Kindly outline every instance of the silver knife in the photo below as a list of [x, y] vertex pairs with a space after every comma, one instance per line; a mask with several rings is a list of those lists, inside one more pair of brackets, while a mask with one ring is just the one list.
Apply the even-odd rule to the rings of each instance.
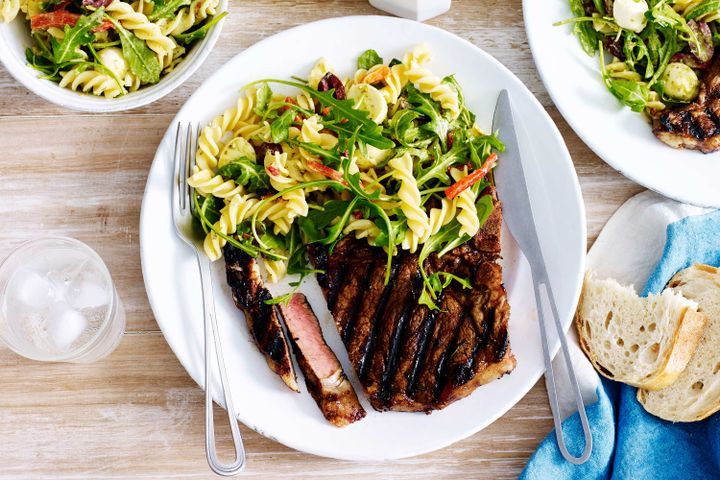
[[[494, 172], [498, 196], [503, 206], [503, 219], [530, 264], [539, 321], [548, 388], [549, 401], [553, 416], [559, 449], [566, 460], [574, 464], [581, 464], [587, 462], [592, 450], [592, 438], [588, 420], [569, 352], [565, 334], [561, 323], [539, 241], [535, 220], [533, 216], [525, 171], [514, 122], [512, 108], [508, 91], [503, 89], [499, 95], [494, 114], [492, 130], [498, 133], [505, 146]], [[549, 342], [545, 314], [548, 310], [553, 318], [558, 335], [582, 425], [585, 441], [585, 449], [581, 457], [575, 457], [568, 452], [564, 441], [554, 375], [549, 349]]]

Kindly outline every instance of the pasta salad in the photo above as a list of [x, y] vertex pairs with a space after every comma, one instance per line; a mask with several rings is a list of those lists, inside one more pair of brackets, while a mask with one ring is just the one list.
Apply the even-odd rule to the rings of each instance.
[[132, 3], [121, 0], [0, 0], [0, 22], [27, 20], [35, 45], [26, 51], [26, 58], [29, 65], [42, 72], [43, 77], [54, 81], [63, 87], [108, 98], [115, 98], [137, 90], [143, 86], [158, 83], [164, 75], [173, 70], [193, 45], [206, 36], [207, 32], [227, 13], [216, 13], [220, 0], [136, 0]]
[[394, 59], [387, 63], [372, 49], [359, 56], [355, 73], [343, 81], [325, 59], [319, 60], [306, 79], [263, 79], [244, 87], [234, 106], [217, 117], [199, 133], [196, 164], [188, 182], [195, 190], [195, 216], [206, 233], [203, 249], [212, 261], [220, 258], [226, 242], [263, 261], [269, 281], [276, 282], [288, 273], [304, 276], [314, 272], [307, 267], [306, 247], [314, 242], [331, 246], [348, 234], [386, 251], [389, 274], [392, 257], [402, 250], [417, 252], [425, 287], [420, 300], [433, 308], [435, 294], [451, 281], [468, 281], [442, 272], [426, 275], [422, 264], [432, 253], [441, 255], [474, 237], [493, 208], [493, 199], [487, 192], [489, 174], [504, 146], [495, 135], [482, 132], [475, 122], [475, 115], [467, 109], [460, 86], [452, 75], [441, 79], [428, 68], [430, 53], [424, 45], [407, 53], [402, 60]]
[[[720, 2], [713, 0], [569, 0], [572, 13], [576, 17], [556, 24], [571, 24], [583, 49], [590, 55], [600, 52], [600, 68], [603, 81], [609, 91], [621, 102], [635, 111], [647, 113], [652, 118], [667, 108], [678, 107], [695, 101], [699, 94], [702, 74], [709, 69], [716, 45], [720, 43]], [[611, 59], [608, 63], [604, 53], [610, 54]]]

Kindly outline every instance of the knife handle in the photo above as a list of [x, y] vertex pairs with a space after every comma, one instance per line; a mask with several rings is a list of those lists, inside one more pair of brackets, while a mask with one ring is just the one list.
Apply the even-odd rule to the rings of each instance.
[[[579, 388], [573, 365], [570, 356], [565, 333], [561, 323], [554, 297], [546, 272], [543, 272], [542, 279], [533, 281], [539, 321], [548, 388], [548, 396], [554, 422], [557, 442], [562, 455], [568, 462], [578, 465], [585, 463], [590, 457], [592, 450], [592, 436], [583, 400]], [[545, 319], [545, 313], [548, 309], [544, 307], [549, 307], [560, 342], [570, 382], [579, 414], [584, 435], [585, 447], [583, 454], [579, 457], [574, 457], [566, 448], [561, 420], [554, 374], [549, 348], [549, 341], [547, 327]]]

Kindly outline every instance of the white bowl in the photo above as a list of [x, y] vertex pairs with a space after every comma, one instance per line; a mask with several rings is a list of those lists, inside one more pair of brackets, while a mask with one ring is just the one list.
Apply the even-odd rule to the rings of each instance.
[[[127, 110], [147, 105], [167, 95], [191, 76], [204, 61], [214, 46], [220, 34], [225, 19], [220, 20], [210, 31], [207, 36], [195, 45], [173, 71], [166, 75], [156, 84], [143, 87], [136, 91], [114, 99], [109, 99], [64, 88], [52, 81], [40, 78], [42, 74], [27, 64], [24, 51], [33, 44], [29, 28], [21, 12], [16, 19], [7, 24], [0, 23], [0, 60], [11, 75], [27, 88], [44, 99], [63, 107], [75, 110], [97, 113], [113, 112]], [[227, 0], [220, 0], [217, 10], [218, 14], [227, 9]]]

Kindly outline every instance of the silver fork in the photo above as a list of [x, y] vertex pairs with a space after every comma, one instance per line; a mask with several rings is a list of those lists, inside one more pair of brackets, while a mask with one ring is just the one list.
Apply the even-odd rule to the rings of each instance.
[[[195, 162], [196, 133], [199, 129], [190, 124], [183, 128], [182, 124], [178, 123], [175, 142], [172, 198], [173, 218], [178, 236], [195, 251], [201, 278], [201, 287], [203, 299], [205, 350], [205, 409], [206, 455], [209, 466], [218, 475], [229, 476], [239, 473], [245, 467], [245, 453], [237, 421], [223, 356], [215, 310], [210, 267], [210, 261], [204, 253], [202, 235], [198, 235], [192, 215], [193, 208], [194, 189], [188, 185], [187, 178], [192, 172]], [[216, 359], [220, 373], [221, 382], [235, 449], [235, 460], [228, 464], [222, 463], [217, 456], [214, 423], [214, 409], [211, 388], [211, 350], [213, 338], [215, 343]]]

